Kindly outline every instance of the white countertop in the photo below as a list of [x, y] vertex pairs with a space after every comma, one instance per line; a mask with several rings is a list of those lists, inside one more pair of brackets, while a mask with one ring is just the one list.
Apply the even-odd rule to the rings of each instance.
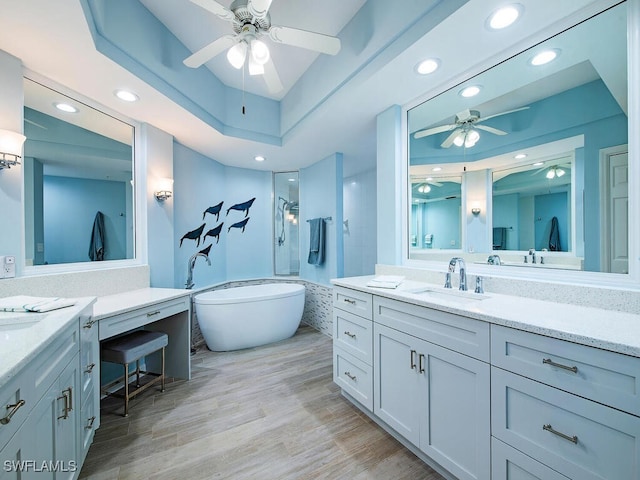
[[[80, 298], [75, 306], [63, 308], [46, 313], [24, 313], [0, 312], [0, 388], [4, 385], [47, 346], [55, 337], [59, 333], [73, 321], [77, 321], [77, 316], [84, 308], [93, 306], [93, 319], [98, 320], [161, 302], [190, 296], [191, 291], [182, 289], [154, 288], [145, 288], [96, 298], [92, 297]], [[2, 319], [24, 316], [26, 323], [31, 319], [38, 319], [38, 323], [32, 323], [30, 327], [21, 328], [2, 325]]]
[[190, 296], [192, 292], [190, 290], [165, 288], [144, 288], [131, 291], [99, 297], [93, 307], [93, 319], [97, 320], [138, 309], [161, 302]]
[[367, 283], [374, 276], [364, 276], [330, 280], [335, 285], [354, 289], [381, 296], [435, 309], [521, 330], [634, 356], [640, 357], [640, 315], [626, 313], [609, 310], [579, 306], [492, 293], [475, 294], [471, 285], [468, 292], [460, 292], [455, 289], [445, 289], [441, 286], [427, 283], [405, 280], [395, 289], [368, 287]]
[[[0, 326], [0, 388], [4, 385], [47, 346], [56, 336], [60, 332], [77, 320], [77, 315], [84, 309], [91, 306], [96, 300], [92, 297], [79, 298], [75, 305], [44, 313], [24, 313], [0, 312], [0, 320], [11, 318], [18, 316], [24, 319], [23, 328], [8, 326], [10, 325]], [[32, 319], [37, 319], [37, 322], [31, 323]]]

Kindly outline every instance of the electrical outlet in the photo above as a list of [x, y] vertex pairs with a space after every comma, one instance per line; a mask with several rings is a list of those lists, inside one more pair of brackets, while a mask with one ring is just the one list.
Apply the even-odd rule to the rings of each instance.
[[0, 278], [15, 278], [15, 256], [0, 256]]

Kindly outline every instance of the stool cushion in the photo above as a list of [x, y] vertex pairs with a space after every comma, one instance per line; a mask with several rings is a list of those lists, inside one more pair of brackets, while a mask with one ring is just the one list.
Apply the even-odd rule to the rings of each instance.
[[168, 337], [167, 333], [138, 330], [102, 343], [101, 348], [101, 360], [114, 363], [127, 364], [131, 363], [168, 345]]

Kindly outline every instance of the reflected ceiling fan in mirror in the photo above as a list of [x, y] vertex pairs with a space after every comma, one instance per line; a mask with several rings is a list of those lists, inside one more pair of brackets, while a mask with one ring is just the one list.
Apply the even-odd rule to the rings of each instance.
[[249, 75], [263, 75], [265, 82], [270, 93], [277, 93], [284, 88], [271, 58], [268, 46], [260, 38], [266, 36], [274, 42], [293, 46], [335, 56], [340, 50], [342, 44], [338, 38], [331, 36], [290, 27], [272, 25], [269, 12], [272, 0], [234, 0], [228, 8], [214, 0], [189, 0], [193, 3], [223, 19], [232, 23], [235, 34], [224, 35], [186, 58], [183, 63], [188, 67], [197, 68], [226, 50], [229, 62], [237, 69], [244, 68], [248, 58]]
[[417, 139], [444, 132], [453, 131], [441, 144], [441, 148], [448, 148], [454, 145], [461, 147], [470, 148], [476, 144], [480, 137], [479, 130], [485, 131], [497, 135], [506, 135], [507, 132], [481, 123], [496, 117], [528, 109], [530, 107], [527, 106], [499, 113], [481, 118], [479, 110], [471, 110], [467, 109], [460, 112], [455, 116], [454, 123], [421, 130], [414, 133], [414, 138]]

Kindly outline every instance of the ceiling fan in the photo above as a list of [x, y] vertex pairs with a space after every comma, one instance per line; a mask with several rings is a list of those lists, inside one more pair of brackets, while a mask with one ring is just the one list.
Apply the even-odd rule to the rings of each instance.
[[342, 44], [338, 38], [322, 34], [289, 27], [272, 25], [269, 12], [272, 0], [234, 0], [228, 8], [214, 0], [189, 0], [193, 3], [231, 23], [235, 34], [225, 35], [221, 37], [197, 51], [183, 61], [187, 67], [197, 68], [221, 53], [228, 49], [227, 57], [230, 63], [237, 69], [243, 68], [248, 56], [249, 75], [263, 75], [269, 92], [276, 93], [282, 90], [283, 86], [271, 59], [268, 47], [260, 38], [267, 35], [273, 42], [294, 46], [335, 56], [340, 50]]
[[414, 133], [414, 138], [417, 139], [443, 132], [453, 131], [441, 144], [441, 148], [448, 148], [454, 145], [469, 148], [475, 145], [479, 138], [479, 134], [477, 130], [482, 130], [497, 135], [506, 135], [508, 132], [480, 123], [493, 118], [530, 108], [527, 106], [515, 109], [499, 113], [482, 118], [481, 119], [479, 110], [471, 110], [467, 109], [460, 112], [455, 116], [454, 123], [435, 127], [418, 131]]

